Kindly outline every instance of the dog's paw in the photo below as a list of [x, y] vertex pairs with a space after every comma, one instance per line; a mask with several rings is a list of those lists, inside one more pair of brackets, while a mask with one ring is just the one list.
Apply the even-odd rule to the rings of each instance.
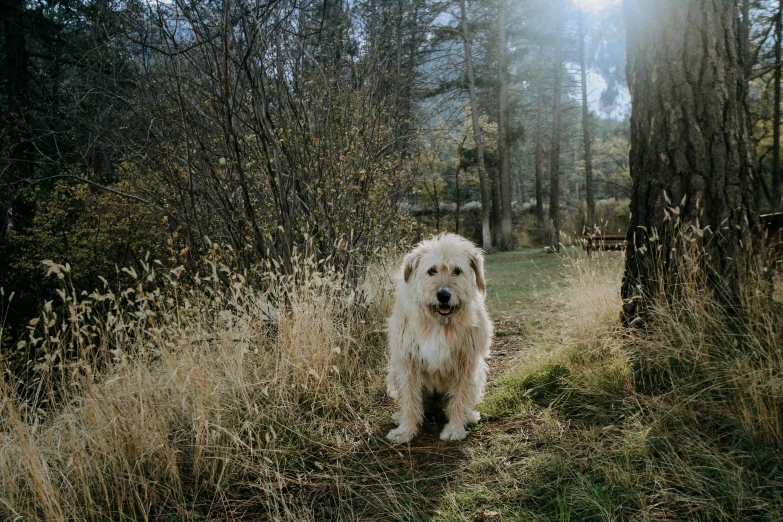
[[393, 443], [397, 444], [404, 443], [408, 442], [413, 439], [416, 434], [416, 430], [400, 427], [392, 430], [388, 433], [386, 438]]
[[479, 421], [481, 417], [479, 412], [477, 411], [472, 411], [468, 413], [467, 418], [467, 424], [477, 424]]
[[398, 427], [400, 424], [400, 420], [402, 415], [402, 411], [398, 411], [391, 415], [392, 422], [393, 421]]
[[463, 426], [447, 424], [444, 428], [440, 434], [440, 439], [444, 441], [457, 441], [464, 440], [467, 436], [468, 432]]

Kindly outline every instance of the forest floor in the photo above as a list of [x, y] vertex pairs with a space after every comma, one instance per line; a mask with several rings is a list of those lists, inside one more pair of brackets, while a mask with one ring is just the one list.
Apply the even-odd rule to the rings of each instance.
[[[24, 403], [0, 386], [0, 442], [0, 520], [183, 520], [552, 521], [783, 521], [783, 347], [779, 331], [783, 301], [783, 274], [777, 274], [773, 305], [754, 306], [753, 296], [765, 295], [766, 278], [739, 314], [729, 317], [697, 282], [683, 287], [676, 303], [656, 307], [656, 321], [643, 330], [621, 328], [619, 291], [624, 255], [612, 251], [588, 257], [572, 247], [558, 255], [531, 248], [486, 256], [487, 304], [495, 326], [486, 396], [479, 408], [482, 418], [463, 442], [442, 442], [438, 434], [447, 420], [438, 404], [429, 409], [419, 434], [408, 444], [392, 445], [385, 439], [396, 404], [385, 394], [386, 341], [384, 320], [391, 305], [389, 270], [380, 270], [370, 282], [373, 306], [356, 318], [353, 294], [311, 272], [307, 283], [288, 288], [291, 311], [268, 328], [268, 298], [237, 280], [228, 294], [180, 292], [185, 308], [173, 301], [159, 316], [167, 326], [150, 331], [146, 315], [124, 313], [119, 324], [136, 333], [123, 341], [115, 335], [116, 322], [100, 331], [134, 357], [123, 358], [89, 381], [76, 373], [68, 397], [50, 412], [20, 411]], [[144, 292], [142, 299], [157, 299], [155, 292]], [[147, 338], [143, 351], [132, 343]]]

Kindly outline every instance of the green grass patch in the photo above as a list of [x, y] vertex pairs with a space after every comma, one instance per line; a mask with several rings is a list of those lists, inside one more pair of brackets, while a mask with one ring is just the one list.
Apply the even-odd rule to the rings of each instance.
[[487, 276], [487, 304], [493, 318], [512, 315], [524, 315], [532, 309], [538, 310], [547, 305], [546, 298], [565, 288], [568, 271], [562, 256], [548, 253], [539, 248], [527, 248], [519, 251], [494, 253], [486, 256], [485, 269]]
[[569, 373], [568, 369], [560, 364], [546, 364], [536, 371], [522, 375], [511, 375], [501, 378], [489, 393], [480, 407], [485, 418], [494, 419], [506, 416], [513, 416], [523, 412], [530, 406], [546, 407], [556, 402], [564, 396], [566, 380]]

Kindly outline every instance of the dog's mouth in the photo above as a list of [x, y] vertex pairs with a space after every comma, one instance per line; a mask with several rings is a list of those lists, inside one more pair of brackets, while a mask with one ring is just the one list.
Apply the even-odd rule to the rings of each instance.
[[439, 315], [443, 316], [447, 316], [451, 315], [454, 309], [454, 307], [447, 305], [438, 305], [436, 308]]

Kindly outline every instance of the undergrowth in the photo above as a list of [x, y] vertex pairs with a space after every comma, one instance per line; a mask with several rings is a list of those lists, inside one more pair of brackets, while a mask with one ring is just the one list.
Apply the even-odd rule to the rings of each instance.
[[215, 260], [202, 275], [165, 270], [152, 263], [141, 274], [128, 270], [129, 286], [79, 295], [68, 285], [69, 267], [49, 262], [50, 274], [63, 280], [59, 303], [48, 303], [18, 349], [37, 354], [22, 384], [5, 372], [0, 391], [0, 520], [389, 520], [670, 521], [774, 521], [783, 519], [783, 374], [780, 332], [781, 281], [776, 279], [772, 305], [761, 309], [753, 287], [743, 308], [728, 316], [698, 281], [684, 287], [675, 303], [655, 303], [654, 318], [643, 331], [620, 326], [622, 256], [610, 253], [569, 260], [570, 282], [553, 307], [540, 308], [541, 326], [513, 329], [525, 333], [524, 347], [506, 373], [490, 383], [480, 423], [464, 444], [442, 443], [428, 426], [410, 445], [391, 447], [383, 438], [393, 406], [384, 396], [384, 322], [391, 300], [388, 272], [371, 269], [364, 287], [347, 285], [339, 271], [300, 255], [294, 277], [280, 278], [272, 265], [258, 274], [236, 274]]
[[471, 445], [467, 474], [443, 497], [438, 520], [492, 519], [497, 520], [637, 520], [771, 521], [783, 519], [783, 440], [780, 435], [783, 412], [783, 343], [780, 338], [779, 291], [771, 308], [758, 308], [754, 288], [740, 314], [731, 316], [694, 280], [675, 303], [655, 303], [655, 318], [645, 330], [621, 328], [619, 282], [622, 269], [622, 257], [608, 254], [568, 261], [573, 278], [569, 289], [562, 295], [559, 315], [528, 354], [522, 353], [517, 368], [494, 384], [482, 408], [491, 419], [505, 419], [494, 429], [486, 425], [483, 443]]
[[300, 520], [373, 518], [405, 508], [395, 496], [396, 472], [378, 472], [375, 406], [383, 397], [384, 336], [382, 320], [389, 308], [389, 279], [385, 270], [370, 270], [364, 288], [350, 288], [337, 270], [300, 255], [294, 277], [280, 277], [272, 266], [256, 276], [263, 284], [250, 286], [247, 275], [236, 274], [215, 260], [185, 285], [183, 269], [163, 270], [151, 262], [142, 274], [127, 270], [130, 283], [126, 289], [79, 294], [68, 284], [70, 267], [48, 262], [49, 273], [63, 282], [59, 303], [47, 303], [41, 317], [30, 323], [28, 337], [18, 348], [37, 354], [22, 385], [6, 371], [0, 392], [0, 520], [201, 520], [210, 518]]

